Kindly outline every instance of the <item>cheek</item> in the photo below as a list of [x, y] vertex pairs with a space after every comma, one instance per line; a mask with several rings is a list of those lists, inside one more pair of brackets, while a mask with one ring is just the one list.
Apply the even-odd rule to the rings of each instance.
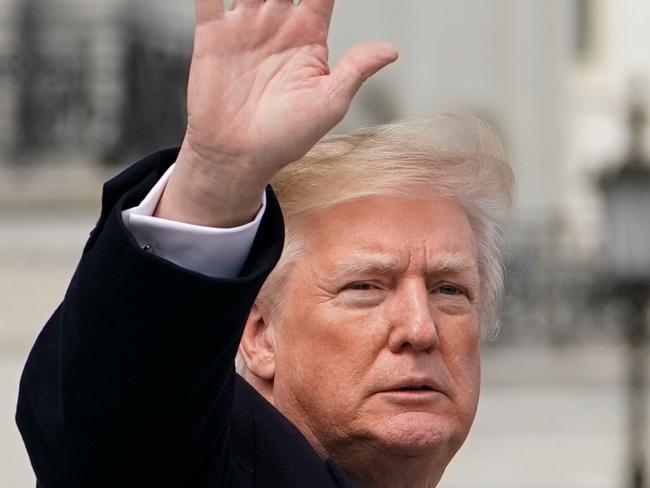
[[374, 360], [380, 350], [381, 337], [371, 314], [358, 312], [350, 313], [325, 306], [313, 307], [301, 314], [295, 314], [282, 324], [283, 330], [278, 342], [277, 380], [283, 380], [282, 375], [294, 383], [293, 388], [313, 397], [320, 397], [328, 404], [339, 402], [351, 402], [364, 385], [365, 374], [370, 371]]
[[452, 379], [456, 403], [468, 414], [474, 415], [480, 391], [480, 378], [481, 374], [480, 359], [480, 330], [477, 318], [470, 318], [449, 320], [440, 333], [440, 346], [441, 352]]
[[320, 307], [313, 307], [309, 312], [300, 316], [293, 324], [297, 327], [292, 342], [304, 359], [320, 361], [336, 368], [348, 364], [352, 365], [365, 359], [380, 345], [381, 339], [380, 327], [374, 313], [366, 311], [353, 311], [342, 309], [334, 305], [330, 306], [324, 305]]

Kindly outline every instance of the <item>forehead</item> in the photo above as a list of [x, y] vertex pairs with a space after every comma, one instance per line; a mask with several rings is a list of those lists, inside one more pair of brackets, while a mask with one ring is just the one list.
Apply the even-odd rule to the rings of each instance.
[[413, 186], [406, 195], [381, 195], [343, 202], [314, 213], [301, 231], [306, 240], [306, 249], [311, 259], [336, 260], [343, 257], [360, 258], [383, 257], [401, 262], [420, 258], [427, 261], [456, 258], [475, 266], [476, 258], [474, 236], [467, 214], [460, 204], [453, 198], [438, 195]]

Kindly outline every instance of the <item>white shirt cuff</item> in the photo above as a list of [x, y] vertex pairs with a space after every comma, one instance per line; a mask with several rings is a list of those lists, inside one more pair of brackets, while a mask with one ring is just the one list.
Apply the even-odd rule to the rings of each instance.
[[266, 194], [262, 198], [262, 205], [254, 220], [242, 226], [231, 228], [217, 228], [200, 226], [153, 217], [156, 208], [175, 165], [172, 165], [138, 206], [122, 212], [123, 222], [135, 237], [139, 245], [153, 253], [186, 269], [215, 278], [234, 278], [238, 276], [249, 254], [266, 207]]

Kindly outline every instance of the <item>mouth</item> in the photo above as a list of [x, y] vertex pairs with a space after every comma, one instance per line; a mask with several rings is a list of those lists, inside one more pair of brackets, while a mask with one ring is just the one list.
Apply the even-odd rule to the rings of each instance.
[[414, 385], [406, 385], [388, 389], [381, 392], [380, 396], [392, 404], [399, 405], [400, 408], [404, 407], [420, 409], [421, 408], [429, 408], [441, 400], [444, 394], [439, 390], [429, 385], [424, 385], [416, 384]]
[[405, 386], [392, 390], [393, 391], [415, 391], [413, 392], [421, 391], [425, 392], [436, 391], [431, 387], [427, 385], [415, 385], [413, 386]]
[[395, 402], [402, 403], [416, 403], [436, 401], [444, 393], [442, 389], [438, 384], [435, 379], [427, 376], [416, 376], [412, 377], [403, 378], [382, 391], [383, 395]]
[[434, 391], [442, 392], [441, 388], [436, 379], [428, 375], [415, 375], [411, 376], [403, 377], [391, 384], [385, 391], [425, 391], [427, 392]]

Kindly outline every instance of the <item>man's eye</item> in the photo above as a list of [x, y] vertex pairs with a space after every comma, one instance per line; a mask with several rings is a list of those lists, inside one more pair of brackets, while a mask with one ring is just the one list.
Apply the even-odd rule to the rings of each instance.
[[371, 290], [375, 288], [372, 284], [364, 282], [359, 282], [355, 283], [352, 283], [345, 288], [349, 289], [361, 291], [367, 291]]
[[456, 295], [463, 294], [463, 290], [453, 285], [443, 285], [439, 287], [439, 291], [443, 294], [448, 295]]

